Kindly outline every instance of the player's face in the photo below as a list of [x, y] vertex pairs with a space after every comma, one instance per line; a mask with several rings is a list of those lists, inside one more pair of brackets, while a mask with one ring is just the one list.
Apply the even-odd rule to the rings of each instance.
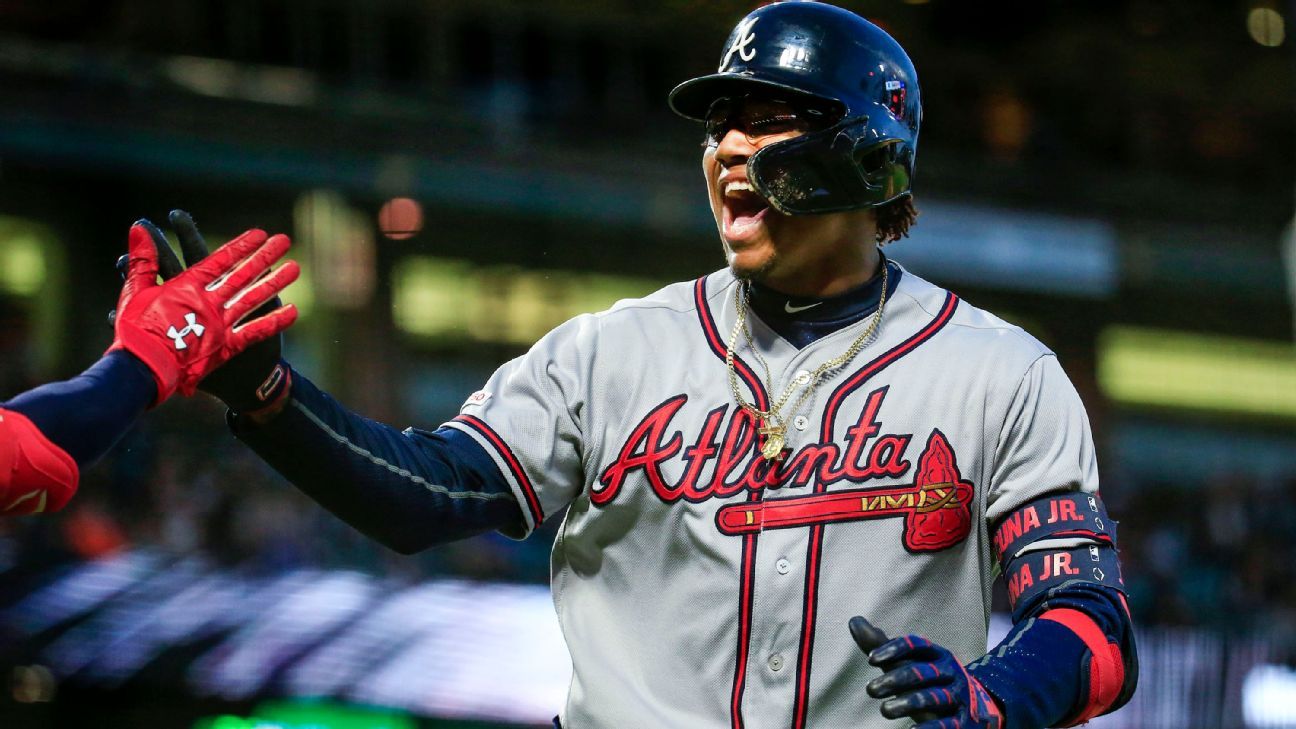
[[756, 279], [786, 293], [823, 295], [823, 281], [839, 278], [842, 252], [854, 256], [861, 241], [872, 241], [873, 212], [867, 211], [818, 215], [787, 216], [776, 211], [753, 189], [747, 176], [747, 160], [763, 147], [803, 134], [814, 128], [804, 115], [785, 102], [747, 98], [732, 102], [718, 101], [708, 118], [703, 165], [711, 205], [729, 265], [738, 277]]

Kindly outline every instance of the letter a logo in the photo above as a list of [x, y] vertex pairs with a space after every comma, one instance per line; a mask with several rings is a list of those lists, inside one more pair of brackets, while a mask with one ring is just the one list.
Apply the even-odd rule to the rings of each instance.
[[168, 328], [167, 336], [173, 339], [177, 350], [183, 350], [189, 348], [184, 338], [191, 333], [198, 338], [202, 337], [205, 331], [205, 327], [197, 322], [196, 314], [191, 312], [184, 315], [186, 325], [183, 329], [178, 330], [173, 326]]
[[755, 34], [749, 31], [760, 18], [756, 17], [742, 21], [733, 33], [731, 44], [717, 70], [723, 72], [729, 65], [735, 52], [745, 62], [750, 62], [756, 56], [756, 49], [747, 47], [755, 38]]

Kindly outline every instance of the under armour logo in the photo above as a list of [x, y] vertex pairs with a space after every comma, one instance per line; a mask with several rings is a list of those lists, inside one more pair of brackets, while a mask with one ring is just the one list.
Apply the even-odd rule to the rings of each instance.
[[733, 40], [717, 71], [724, 71], [729, 64], [734, 54], [738, 54], [742, 61], [749, 62], [756, 56], [756, 49], [747, 47], [755, 38], [755, 34], [750, 32], [753, 26], [761, 18], [756, 17], [743, 20], [735, 30], [733, 36]]
[[174, 326], [168, 327], [167, 336], [173, 339], [177, 350], [183, 350], [189, 348], [184, 338], [191, 333], [197, 337], [202, 337], [205, 331], [205, 327], [197, 322], [196, 313], [190, 312], [185, 315], [186, 326], [182, 330], [177, 330]]

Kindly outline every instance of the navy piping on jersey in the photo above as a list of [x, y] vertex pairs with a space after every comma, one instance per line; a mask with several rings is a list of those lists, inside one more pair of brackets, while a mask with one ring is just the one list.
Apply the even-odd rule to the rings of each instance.
[[488, 440], [505, 461], [518, 483], [526, 498], [534, 527], [538, 527], [542, 522], [544, 518], [542, 507], [533, 485], [516, 456], [503, 438], [487, 424], [479, 418], [468, 415], [461, 415], [453, 419], [470, 427]]

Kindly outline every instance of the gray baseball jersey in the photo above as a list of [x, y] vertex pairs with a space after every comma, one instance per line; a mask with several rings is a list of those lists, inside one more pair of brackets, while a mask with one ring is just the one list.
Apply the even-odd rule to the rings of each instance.
[[[1058, 490], [1097, 490], [1095, 456], [1084, 406], [1050, 350], [1016, 327], [905, 271], [888, 301], [876, 339], [786, 418], [789, 423], [782, 459], [765, 460], [756, 421], [734, 403], [725, 362], [726, 341], [736, 319], [735, 277], [726, 270], [568, 321], [495, 373], [452, 423], [485, 446], [510, 481], [530, 528], [568, 506], [552, 555], [553, 599], [573, 662], [573, 681], [561, 716], [565, 727], [892, 727], [862, 687], [881, 672], [869, 665], [846, 631], [849, 617], [860, 614], [891, 635], [922, 633], [968, 662], [984, 653], [994, 566], [988, 524], [1036, 497]], [[797, 350], [753, 316], [749, 320], [754, 344], [770, 367], [771, 384], [743, 338], [734, 363], [745, 398], [766, 409], [771, 396], [844, 351], [870, 321], [866, 319]]]

